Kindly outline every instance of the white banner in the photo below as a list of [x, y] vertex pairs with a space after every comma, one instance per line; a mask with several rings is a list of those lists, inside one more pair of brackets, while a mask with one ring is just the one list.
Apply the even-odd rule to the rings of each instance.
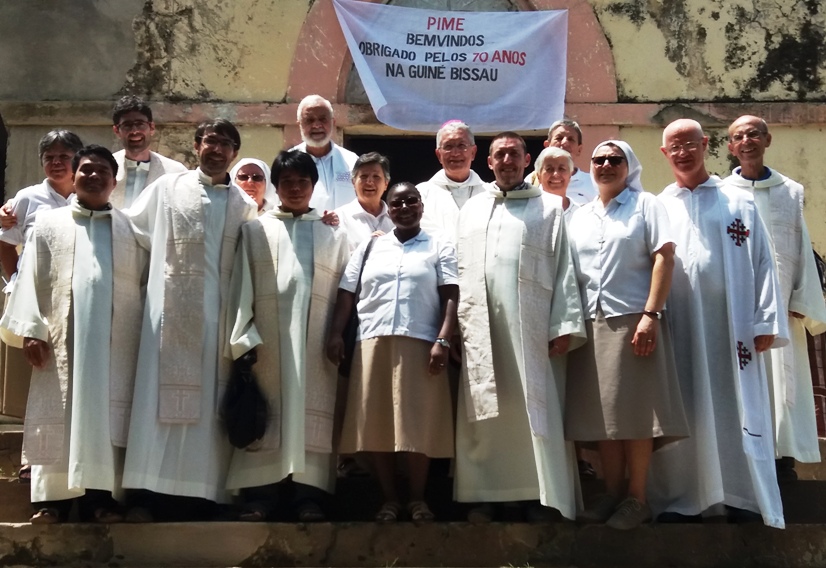
[[459, 119], [469, 124], [475, 132], [496, 132], [507, 130], [543, 129], [563, 117], [566, 80], [567, 10], [518, 12], [460, 12], [424, 10], [351, 0], [333, 0], [338, 19], [375, 114], [382, 123], [404, 130], [435, 132], [446, 120]]

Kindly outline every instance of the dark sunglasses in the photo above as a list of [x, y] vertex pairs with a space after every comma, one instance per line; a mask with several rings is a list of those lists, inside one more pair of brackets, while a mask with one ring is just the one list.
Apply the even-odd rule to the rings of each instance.
[[592, 158], [592, 162], [596, 165], [602, 166], [607, 162], [612, 166], [616, 167], [622, 164], [625, 158], [621, 156], [598, 156]]
[[245, 182], [251, 180], [254, 182], [260, 182], [264, 181], [264, 175], [260, 174], [236, 174], [236, 180]]

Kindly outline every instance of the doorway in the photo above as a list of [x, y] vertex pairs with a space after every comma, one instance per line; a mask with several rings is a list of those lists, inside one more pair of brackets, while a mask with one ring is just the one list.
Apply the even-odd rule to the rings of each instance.
[[[416, 184], [426, 181], [441, 168], [435, 154], [435, 135], [421, 136], [397, 136], [351, 135], [344, 135], [344, 147], [359, 155], [372, 151], [376, 151], [389, 158], [391, 169], [391, 183], [406, 181]], [[492, 136], [476, 136], [477, 153], [471, 168], [486, 182], [493, 181], [494, 177], [487, 164], [487, 158]], [[533, 170], [533, 162], [543, 148], [544, 137], [527, 137], [525, 141], [532, 160], [530, 166], [526, 168], [525, 175]]]

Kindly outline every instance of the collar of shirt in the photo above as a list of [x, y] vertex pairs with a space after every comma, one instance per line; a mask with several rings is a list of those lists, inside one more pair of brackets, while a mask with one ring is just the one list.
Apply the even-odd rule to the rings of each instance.
[[292, 212], [286, 212], [281, 210], [280, 206], [272, 209], [265, 214], [270, 215], [283, 220], [290, 219], [305, 221], [314, 221], [321, 220], [321, 217], [315, 209], [310, 209], [308, 212], [298, 216], [294, 216]]
[[228, 173], [225, 173], [225, 183], [217, 184], [213, 184], [211, 177], [202, 172], [199, 166], [196, 170], [200, 182], [204, 185], [210, 186], [216, 188], [224, 188], [228, 189], [231, 181]]
[[107, 209], [103, 210], [91, 210], [84, 207], [75, 199], [69, 206], [71, 209], [73, 215], [79, 217], [107, 217], [112, 215], [112, 208], [111, 204], [107, 204]]
[[356, 199], [351, 203], [355, 204], [352, 215], [354, 217], [364, 217], [369, 218], [380, 219], [388, 216], [388, 208], [387, 204], [383, 200], [381, 203], [381, 210], [379, 214], [374, 216], [360, 205]]
[[[684, 194], [691, 194], [692, 190], [680, 186], [676, 183], [672, 183], [664, 189], [661, 195], [672, 196], [678, 196]], [[694, 191], [701, 190], [718, 189], [722, 180], [717, 175], [711, 175], [711, 176], [695, 188]]]
[[510, 190], [504, 192], [497, 186], [496, 182], [492, 182], [489, 188], [490, 193], [497, 198], [514, 199], [523, 199], [540, 196], [542, 193], [542, 189], [531, 185], [523, 181], [523, 182]]
[[420, 229], [419, 233], [415, 236], [411, 238], [404, 242], [399, 241], [399, 240], [396, 236], [394, 231], [392, 231], [383, 236], [383, 237], [388, 239], [397, 246], [403, 247], [405, 246], [409, 246], [415, 243], [429, 241], [431, 237], [425, 231]]
[[136, 161], [124, 158], [124, 163], [127, 169], [133, 170], [144, 171], [149, 171], [150, 165], [150, 160], [142, 161]]
[[630, 192], [635, 190], [629, 187], [627, 187], [611, 200], [606, 207], [603, 208], [601, 200], [595, 199], [594, 203], [596, 211], [602, 210], [606, 212], [610, 209], [615, 209], [626, 203], [630, 197]]

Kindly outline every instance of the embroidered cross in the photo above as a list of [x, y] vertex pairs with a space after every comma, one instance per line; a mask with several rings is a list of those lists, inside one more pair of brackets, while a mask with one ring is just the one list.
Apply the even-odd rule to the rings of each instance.
[[742, 244], [750, 234], [750, 232], [739, 218], [735, 218], [734, 222], [727, 227], [727, 232], [738, 248], [743, 245]]
[[171, 394], [176, 400], [176, 413], [180, 415], [183, 413], [184, 407], [186, 400], [190, 398], [190, 393], [186, 391], [178, 391]]
[[746, 366], [752, 359], [752, 355], [746, 346], [742, 342], [738, 341], [737, 344], [737, 353], [739, 365], [739, 369], [743, 370]]

